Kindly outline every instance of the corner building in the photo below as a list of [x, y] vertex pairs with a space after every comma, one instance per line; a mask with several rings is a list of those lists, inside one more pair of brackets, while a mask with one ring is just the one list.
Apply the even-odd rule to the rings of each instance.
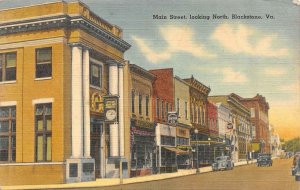
[[[124, 164], [123, 176], [129, 175], [126, 168], [130, 153], [130, 145], [125, 143], [124, 137], [129, 136], [129, 130], [125, 130], [124, 124], [123, 95], [124, 62], [123, 54], [131, 46], [122, 39], [122, 30], [97, 16], [84, 4], [80, 2], [66, 2], [62, 1], [4, 10], [0, 10], [0, 132], [0, 185], [7, 185], [61, 183], [90, 181], [96, 178], [119, 177], [118, 166], [116, 161], [122, 159]], [[103, 99], [107, 95], [115, 95], [119, 97], [118, 117], [117, 122], [107, 124], [105, 120]]]

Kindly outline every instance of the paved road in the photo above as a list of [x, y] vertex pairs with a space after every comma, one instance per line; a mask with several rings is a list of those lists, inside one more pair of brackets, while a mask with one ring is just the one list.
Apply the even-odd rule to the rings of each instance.
[[[199, 175], [193, 175], [182, 177], [157, 181], [148, 182], [118, 186], [106, 187], [98, 188], [96, 189], [111, 190], [135, 190], [139, 189], [146, 190], [175, 190], [179, 189], [184, 190], [191, 190], [195, 189], [200, 190], [224, 190], [222, 189], [231, 190], [300, 190], [300, 181], [296, 182], [294, 176], [291, 176], [291, 170], [292, 159], [275, 159], [272, 167], [258, 167], [253, 164], [234, 168], [234, 170], [228, 171], [224, 171], [204, 173]], [[89, 189], [94, 189], [92, 188], [86, 188]]]

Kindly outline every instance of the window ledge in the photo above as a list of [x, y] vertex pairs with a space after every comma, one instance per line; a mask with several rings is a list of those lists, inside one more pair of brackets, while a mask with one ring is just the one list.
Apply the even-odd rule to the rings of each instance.
[[11, 84], [16, 83], [16, 80], [12, 80], [14, 81], [6, 81], [0, 82], [0, 84]]
[[103, 88], [96, 86], [90, 84], [90, 87], [95, 89], [100, 90]]
[[63, 162], [30, 162], [24, 163], [26, 162], [20, 163], [22, 162], [17, 163], [19, 162], [3, 163], [4, 162], [0, 163], [0, 166], [21, 166], [36, 165], [57, 165], [66, 164]]
[[53, 78], [51, 77], [45, 77], [41, 78], [37, 78], [33, 79], [36, 81], [45, 80], [51, 80]]

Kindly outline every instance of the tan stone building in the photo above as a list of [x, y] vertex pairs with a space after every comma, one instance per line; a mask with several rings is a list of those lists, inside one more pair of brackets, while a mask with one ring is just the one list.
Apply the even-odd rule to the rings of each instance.
[[130, 118], [130, 145], [131, 153], [130, 166], [131, 176], [134, 177], [139, 176], [150, 175], [155, 172], [156, 168], [156, 156], [155, 131], [153, 119], [152, 108], [152, 95], [153, 91], [152, 84], [156, 77], [152, 74], [144, 69], [138, 66], [133, 64], [129, 64], [129, 86], [128, 93], [130, 98], [130, 102], [128, 102], [129, 111], [130, 115], [128, 118]]
[[249, 109], [242, 104], [237, 96], [238, 95], [231, 93], [233, 94], [227, 95], [211, 96], [207, 99], [212, 102], [217, 103], [221, 103], [229, 107], [231, 111], [230, 120], [231, 121], [232, 121], [233, 128], [231, 134], [230, 144], [232, 145], [231, 156], [233, 158], [234, 162], [236, 162], [242, 159], [246, 159], [247, 154], [250, 150], [249, 151], [250, 140], [251, 134], [250, 113]]
[[[124, 61], [123, 54], [131, 46], [122, 39], [122, 29], [102, 19], [94, 13], [84, 4], [80, 2], [66, 2], [62, 1], [4, 10], [0, 10], [0, 146], [0, 185], [33, 184], [60, 183], [92, 180], [96, 178], [119, 177], [119, 171], [117, 161], [121, 157], [124, 162], [124, 176], [128, 175], [126, 168], [130, 153], [130, 143], [124, 140], [130, 136], [129, 127], [126, 131], [123, 105], [124, 101]], [[104, 99], [105, 95], [117, 95], [119, 104], [110, 103], [111, 109], [105, 116], [104, 109]]]

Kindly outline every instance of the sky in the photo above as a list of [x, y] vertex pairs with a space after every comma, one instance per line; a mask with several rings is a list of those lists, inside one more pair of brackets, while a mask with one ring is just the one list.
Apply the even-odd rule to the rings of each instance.
[[[298, 121], [300, 114], [300, 0], [228, 0], [224, 1], [214, 0], [187, 0], [183, 1], [171, 0], [152, 1], [148, 0], [81, 0], [87, 5], [98, 15], [113, 24], [117, 25], [123, 29], [123, 39], [133, 46], [125, 53], [125, 59], [146, 69], [169, 68], [174, 68], [174, 74], [182, 78], [186, 78], [192, 75], [198, 80], [212, 89], [210, 95], [226, 95], [233, 92], [245, 98], [253, 97], [258, 93], [265, 97], [270, 106], [269, 115], [269, 120], [279, 135], [286, 140], [300, 135], [300, 125]], [[29, 1], [15, 0], [0, 0], [0, 9], [46, 2], [51, 2], [44, 0], [33, 0]], [[261, 17], [258, 19], [232, 19], [233, 14], [241, 16], [246, 15]], [[169, 15], [184, 16], [187, 19], [171, 19]], [[165, 16], [168, 19], [154, 19], [152, 15]], [[200, 17], [200, 19], [190, 19], [190, 15]], [[213, 15], [220, 16], [219, 19], [213, 19]], [[225, 14], [229, 19], [223, 19]]]

